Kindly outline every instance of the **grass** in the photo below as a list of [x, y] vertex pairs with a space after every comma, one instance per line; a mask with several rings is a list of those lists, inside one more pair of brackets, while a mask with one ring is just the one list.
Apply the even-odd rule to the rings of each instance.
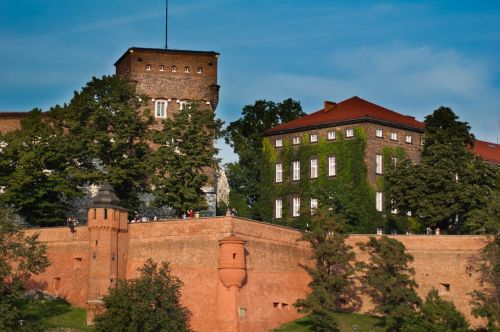
[[63, 299], [57, 298], [49, 298], [33, 299], [27, 298], [19, 301], [18, 304], [23, 322], [23, 326], [29, 330], [60, 331], [85, 332], [93, 331], [92, 327], [86, 326], [86, 310], [82, 308], [72, 307], [68, 302]]
[[[368, 331], [372, 332], [385, 331], [385, 329], [377, 325], [381, 322], [380, 318], [372, 316], [353, 313], [336, 313], [335, 315], [339, 323], [339, 327], [342, 332], [353, 332], [351, 331], [363, 332]], [[275, 332], [306, 332], [313, 331], [310, 318], [306, 316], [306, 317], [299, 319], [284, 325], [273, 331]]]

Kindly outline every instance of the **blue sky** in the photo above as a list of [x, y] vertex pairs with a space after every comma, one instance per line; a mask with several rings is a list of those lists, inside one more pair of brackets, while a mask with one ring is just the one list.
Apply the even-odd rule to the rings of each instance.
[[[449, 106], [464, 120], [470, 123], [477, 138], [496, 142], [500, 133], [500, 1], [385, 1], [267, 0], [169, 0], [169, 47], [179, 49], [212, 50], [221, 53], [219, 64], [220, 102], [216, 113], [227, 123], [238, 118], [242, 107], [259, 99], [281, 100], [290, 97], [300, 101], [307, 114], [320, 109], [324, 100], [340, 101], [355, 95], [402, 113], [416, 116], [420, 120], [441, 105]], [[164, 0], [91, 0], [79, 1], [57, 0], [1, 0], [0, 5], [0, 111], [25, 111], [37, 106], [43, 109], [69, 101], [74, 90], [79, 90], [91, 77], [114, 73], [114, 61], [130, 46], [147, 47], [164, 47]], [[221, 155], [227, 161], [234, 159], [228, 148], [224, 148]]]

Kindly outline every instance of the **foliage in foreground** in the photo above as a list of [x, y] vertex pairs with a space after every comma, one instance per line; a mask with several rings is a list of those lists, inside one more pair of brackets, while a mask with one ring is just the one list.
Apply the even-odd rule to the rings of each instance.
[[357, 304], [353, 277], [355, 270], [353, 264], [355, 255], [351, 247], [345, 243], [346, 236], [343, 232], [343, 219], [335, 218], [327, 211], [319, 210], [311, 219], [311, 231], [304, 233], [302, 239], [309, 242], [313, 249], [314, 267], [305, 267], [312, 279], [309, 285], [311, 291], [305, 299], [298, 300], [295, 306], [299, 308], [299, 312], [308, 313], [315, 331], [339, 331], [338, 322], [334, 313], [339, 311], [356, 308]]
[[13, 331], [20, 328], [19, 320], [23, 318], [21, 311], [21, 307], [24, 302], [23, 297], [25, 286], [32, 274], [38, 274], [44, 271], [49, 264], [46, 254], [46, 245], [38, 242], [38, 233], [31, 236], [25, 236], [18, 224], [14, 221], [14, 217], [10, 210], [0, 207], [0, 331]]
[[480, 254], [479, 271], [481, 275], [481, 284], [485, 289], [472, 292], [472, 299], [471, 303], [473, 307], [473, 316], [486, 318], [488, 323], [488, 331], [496, 331], [500, 330], [500, 233], [497, 233], [485, 247]]
[[242, 117], [236, 121], [230, 123], [224, 132], [225, 142], [231, 146], [239, 158], [238, 162], [227, 164], [227, 174], [230, 187], [230, 208], [234, 208], [239, 216], [250, 218], [257, 220], [262, 220], [259, 207], [261, 178], [260, 166], [262, 161], [262, 138], [265, 130], [301, 117], [305, 115], [299, 102], [290, 98], [278, 103], [264, 100], [258, 100], [252, 105], [246, 105], [242, 111]]
[[[380, 326], [381, 318], [377, 317], [355, 313], [338, 312], [333, 314], [338, 323], [339, 330], [342, 332], [363, 331], [378, 332], [382, 332], [386, 330]], [[286, 324], [272, 331], [274, 332], [306, 332], [315, 331], [311, 319], [309, 315], [305, 317]]]
[[110, 288], [108, 295], [103, 298], [106, 311], [95, 318], [95, 329], [102, 332], [117, 331], [189, 331], [189, 311], [180, 305], [180, 289], [183, 283], [176, 277], [171, 275], [169, 264], [164, 261], [160, 267], [149, 258], [140, 270], [140, 277], [128, 280], [119, 280], [115, 288]]
[[425, 140], [420, 163], [414, 165], [407, 159], [388, 171], [385, 177], [393, 204], [392, 208], [397, 208], [400, 214], [404, 214], [410, 210], [424, 227], [439, 228], [448, 232], [475, 233], [486, 233], [491, 216], [486, 215], [490, 211], [488, 207], [499, 190], [499, 169], [484, 162], [471, 151], [475, 139], [467, 122], [461, 122], [451, 109], [445, 107], [441, 107], [425, 118]]
[[406, 320], [414, 318], [421, 301], [415, 290], [418, 287], [414, 279], [414, 269], [410, 267], [413, 257], [405, 251], [404, 245], [400, 242], [394, 239], [384, 236], [378, 239], [372, 236], [367, 243], [359, 243], [360, 249], [370, 254], [369, 263], [358, 263], [363, 270], [364, 278], [362, 279], [363, 285], [375, 304], [375, 312], [384, 315], [384, 324], [389, 331], [399, 331]]

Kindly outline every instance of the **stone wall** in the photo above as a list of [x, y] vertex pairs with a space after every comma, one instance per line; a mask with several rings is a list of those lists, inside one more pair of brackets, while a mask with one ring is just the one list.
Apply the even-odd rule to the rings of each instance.
[[[172, 270], [183, 282], [182, 301], [192, 313], [192, 327], [197, 331], [265, 331], [301, 316], [292, 305], [296, 300], [305, 296], [308, 290], [309, 277], [302, 266], [311, 264], [308, 244], [300, 241], [300, 231], [228, 216], [226, 217], [163, 221], [128, 224], [128, 249], [125, 275], [128, 279], [138, 275], [137, 270], [149, 257], [158, 262], [165, 260], [170, 261]], [[436, 287], [444, 298], [453, 301], [466, 316], [471, 319], [468, 293], [479, 288], [478, 275], [470, 269], [470, 258], [484, 246], [486, 238], [479, 236], [392, 236], [403, 242], [415, 259], [416, 279], [419, 286], [419, 293], [423, 298], [432, 287]], [[51, 265], [46, 272], [34, 278], [38, 285], [49, 292], [64, 296], [72, 303], [79, 306], [86, 306], [88, 284], [87, 280], [89, 263], [89, 233], [87, 227], [76, 227], [74, 233], [67, 227], [30, 230], [26, 232], [40, 232], [40, 239], [48, 243]], [[245, 241], [246, 278], [240, 289], [233, 291], [222, 284], [218, 275], [220, 250], [218, 241], [230, 235], [235, 235]], [[352, 235], [347, 241], [352, 245], [368, 239], [368, 235]], [[368, 311], [372, 305], [367, 300], [361, 311]], [[357, 249], [358, 259], [367, 259]]]

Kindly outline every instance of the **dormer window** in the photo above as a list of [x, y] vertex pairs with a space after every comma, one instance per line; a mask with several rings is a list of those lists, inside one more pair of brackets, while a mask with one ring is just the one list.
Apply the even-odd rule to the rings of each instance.
[[190, 70], [189, 66], [185, 66], [184, 68], [184, 72], [187, 73], [191, 72], [190, 71]]
[[168, 101], [166, 100], [156, 100], [155, 103], [155, 117], [158, 118], [166, 118], [167, 116], [167, 109]]
[[175, 65], [174, 64], [171, 68], [172, 73], [173, 72], [177, 72], [177, 69]]
[[151, 71], [151, 66], [152, 65], [148, 64], [146, 66], [146, 71]]

